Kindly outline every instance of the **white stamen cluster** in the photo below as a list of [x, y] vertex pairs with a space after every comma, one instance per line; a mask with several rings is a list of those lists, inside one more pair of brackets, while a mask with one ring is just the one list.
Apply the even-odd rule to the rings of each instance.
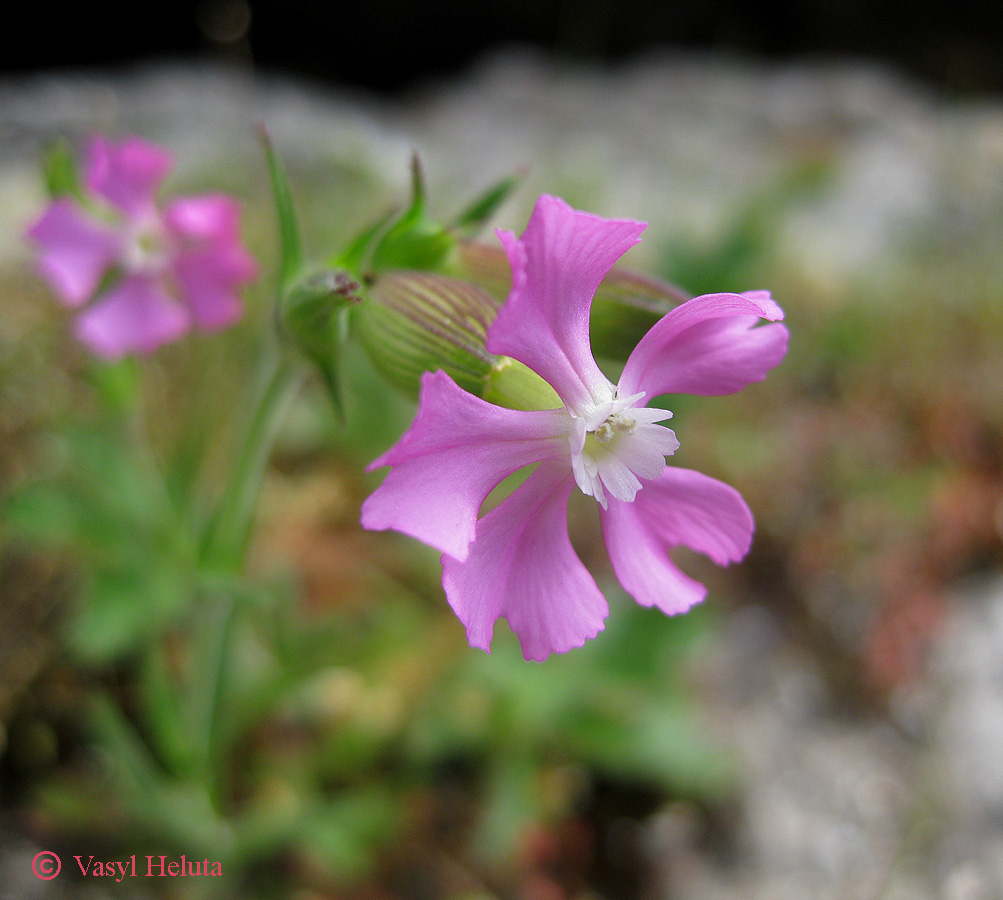
[[577, 484], [586, 495], [594, 497], [605, 510], [608, 504], [607, 494], [617, 500], [632, 502], [642, 486], [641, 479], [650, 480], [659, 476], [664, 469], [666, 456], [675, 452], [679, 445], [673, 430], [656, 423], [672, 417], [672, 412], [633, 405], [643, 400], [644, 392], [620, 399], [614, 389], [609, 400], [598, 404], [578, 415], [571, 413], [569, 440], [572, 466]]

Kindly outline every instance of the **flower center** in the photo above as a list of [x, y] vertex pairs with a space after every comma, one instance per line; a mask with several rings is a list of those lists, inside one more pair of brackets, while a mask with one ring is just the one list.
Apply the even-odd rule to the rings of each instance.
[[608, 443], [620, 434], [631, 435], [635, 430], [637, 425], [636, 421], [621, 412], [612, 414], [596, 429], [591, 433], [599, 443]]
[[594, 497], [605, 509], [608, 504], [607, 494], [620, 501], [632, 502], [642, 486], [641, 480], [650, 480], [659, 476], [665, 467], [665, 456], [673, 453], [680, 446], [672, 430], [656, 423], [671, 417], [672, 412], [632, 405], [643, 399], [643, 394], [622, 398], [615, 395], [608, 401], [597, 405], [583, 415], [573, 416], [570, 436], [572, 468], [578, 485], [585, 494]]
[[157, 274], [166, 266], [168, 259], [168, 241], [163, 227], [158, 217], [146, 217], [141, 220], [127, 223], [119, 261], [123, 269], [129, 274]]

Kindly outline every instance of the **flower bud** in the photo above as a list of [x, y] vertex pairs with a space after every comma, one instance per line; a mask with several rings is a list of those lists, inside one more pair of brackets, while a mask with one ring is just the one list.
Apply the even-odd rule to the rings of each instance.
[[[595, 355], [623, 362], [646, 332], [668, 311], [689, 299], [690, 295], [678, 288], [654, 278], [626, 269], [614, 268], [603, 280], [593, 300], [591, 311], [591, 336]], [[475, 242], [469, 242], [458, 245], [456, 272], [481, 287], [501, 304], [509, 294], [511, 279], [509, 261], [502, 249]]]
[[368, 268], [376, 272], [397, 269], [413, 269], [429, 271], [438, 269], [452, 252], [458, 240], [452, 231], [428, 216], [426, 208], [426, 194], [423, 174], [419, 160], [416, 154], [412, 159], [412, 200], [408, 208], [380, 234], [372, 250]]
[[486, 333], [498, 310], [498, 302], [475, 284], [448, 276], [416, 271], [394, 271], [377, 277], [370, 287], [364, 301], [352, 310], [354, 332], [378, 369], [388, 380], [412, 396], [418, 395], [422, 373], [443, 369], [463, 389], [494, 403], [514, 409], [536, 409], [560, 407], [560, 399], [547, 382], [523, 364], [509, 358], [492, 355], [485, 349]]
[[393, 384], [413, 396], [417, 396], [422, 373], [442, 369], [460, 386], [478, 396], [482, 395], [495, 358], [485, 348], [486, 331], [497, 310], [497, 304], [488, 294], [473, 284], [451, 277], [427, 272], [395, 270], [377, 276], [366, 293], [365, 299], [352, 311], [353, 331], [376, 366]]
[[590, 331], [595, 355], [624, 362], [643, 336], [670, 310], [692, 297], [679, 288], [649, 276], [627, 269], [613, 268], [600, 284], [592, 304]]
[[326, 270], [306, 277], [292, 283], [285, 295], [280, 300], [279, 312], [282, 331], [290, 340], [317, 368], [339, 415], [342, 411], [339, 377], [340, 349], [345, 328], [345, 310], [359, 302], [360, 285], [343, 271]]

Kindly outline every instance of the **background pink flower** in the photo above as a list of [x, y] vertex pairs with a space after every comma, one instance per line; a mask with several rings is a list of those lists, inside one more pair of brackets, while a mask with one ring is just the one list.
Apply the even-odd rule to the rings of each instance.
[[166, 150], [134, 136], [117, 143], [99, 136], [90, 145], [84, 176], [87, 206], [71, 198], [56, 199], [27, 231], [40, 251], [38, 270], [68, 307], [83, 308], [76, 321], [76, 336], [98, 355], [112, 359], [134, 352], [148, 353], [195, 328], [215, 330], [229, 326], [243, 314], [238, 288], [257, 277], [257, 264], [241, 243], [239, 231], [240, 207], [235, 200], [219, 193], [178, 198], [160, 209], [155, 194], [174, 163]]
[[[582, 644], [602, 630], [608, 610], [605, 598], [571, 546], [567, 522], [567, 503], [575, 487], [597, 500], [605, 542], [616, 577], [636, 601], [674, 615], [703, 599], [705, 588], [681, 572], [669, 558], [668, 550], [684, 544], [723, 565], [744, 557], [754, 532], [751, 512], [734, 488], [695, 471], [666, 466], [665, 458], [680, 446], [673, 431], [659, 424], [673, 414], [645, 406], [650, 399], [668, 393], [728, 394], [760, 379], [785, 356], [788, 334], [778, 322], [784, 314], [766, 292], [703, 295], [681, 305], [659, 320], [631, 353], [617, 386], [597, 366], [590, 347], [589, 324], [592, 295], [615, 262], [640, 239], [644, 223], [602, 218], [573, 210], [558, 197], [540, 197], [523, 237], [499, 232], [512, 267], [512, 291], [488, 332], [487, 350], [522, 361], [553, 386], [564, 405], [551, 410], [523, 411], [499, 408], [462, 390], [442, 371], [424, 375], [417, 417], [400, 441], [370, 467], [392, 466], [388, 477], [363, 505], [362, 522], [369, 529], [397, 529], [442, 550], [443, 587], [473, 646], [489, 649], [495, 621], [504, 617], [518, 636], [525, 658], [539, 660]], [[527, 480], [494, 510], [478, 519], [480, 508], [492, 489], [511, 473], [531, 463], [540, 463]]]

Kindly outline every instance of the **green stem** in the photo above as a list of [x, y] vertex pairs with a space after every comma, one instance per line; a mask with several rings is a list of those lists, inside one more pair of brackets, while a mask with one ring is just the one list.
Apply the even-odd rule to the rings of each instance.
[[221, 747], [224, 736], [224, 698], [226, 691], [226, 681], [230, 666], [232, 640], [238, 605], [232, 588], [225, 587], [209, 589], [199, 644], [199, 669], [193, 698], [199, 718], [197, 728], [201, 738], [201, 765], [209, 800], [218, 813], [221, 809], [225, 788], [220, 767]]
[[198, 732], [202, 735], [202, 759], [207, 786], [213, 803], [219, 809], [225, 786], [221, 783], [218, 768], [224, 734], [226, 683], [230, 670], [234, 628], [239, 605], [238, 587], [226, 577], [239, 574], [245, 558], [264, 475], [285, 413], [301, 381], [302, 368], [281, 357], [273, 348], [266, 348], [254, 395], [254, 399], [232, 471], [204, 547], [202, 562], [204, 573], [224, 575], [223, 583], [208, 582], [204, 586], [206, 601], [199, 635], [199, 667], [193, 687]]
[[256, 400], [239, 449], [236, 462], [215, 518], [202, 561], [211, 570], [223, 570], [229, 573], [238, 573], [243, 562], [264, 475], [283, 416], [299, 385], [302, 373], [300, 367], [270, 352], [266, 354], [256, 393]]

